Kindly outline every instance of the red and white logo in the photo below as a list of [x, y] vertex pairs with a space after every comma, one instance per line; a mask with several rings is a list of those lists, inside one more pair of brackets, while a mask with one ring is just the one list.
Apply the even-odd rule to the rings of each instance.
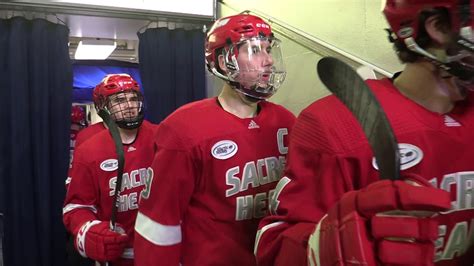
[[258, 124], [253, 120], [251, 120], [248, 126], [248, 129], [253, 129], [260, 128]]
[[238, 147], [236, 143], [230, 140], [222, 140], [213, 145], [211, 152], [214, 158], [218, 159], [223, 160], [230, 158], [236, 154], [238, 150]]
[[445, 126], [450, 127], [457, 127], [461, 126], [461, 124], [451, 117], [447, 115], [445, 115], [444, 118], [444, 122]]
[[100, 168], [104, 171], [110, 172], [115, 170], [118, 169], [118, 163], [117, 159], [107, 159], [100, 164]]
[[[418, 147], [414, 145], [405, 143], [399, 143], [398, 145], [400, 156], [400, 168], [401, 170], [405, 170], [410, 168], [420, 163], [423, 158], [423, 151]], [[377, 170], [379, 170], [375, 157], [373, 157], [372, 163], [373, 167]]]
[[101, 222], [97, 220], [93, 220], [87, 222], [82, 226], [78, 232], [76, 239], [76, 246], [78, 251], [83, 257], [87, 257], [85, 243], [86, 235], [90, 228], [95, 225], [100, 223]]

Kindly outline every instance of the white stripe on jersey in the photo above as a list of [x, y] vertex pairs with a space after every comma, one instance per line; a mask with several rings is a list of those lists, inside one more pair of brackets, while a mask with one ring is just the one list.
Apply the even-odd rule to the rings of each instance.
[[95, 213], [97, 213], [97, 209], [94, 205], [90, 205], [74, 204], [67, 204], [63, 209], [63, 215], [67, 213], [68, 212], [73, 211], [73, 210], [82, 208], [84, 209], [88, 209]]
[[315, 230], [310, 236], [308, 240], [308, 250], [307, 248], [308, 256], [308, 261], [310, 266], [316, 266], [321, 265], [320, 262], [320, 230], [322, 222], [327, 217], [327, 213], [320, 221], [317, 225]]
[[276, 222], [274, 222], [266, 225], [262, 227], [262, 228], [257, 231], [255, 243], [254, 248], [254, 254], [256, 257], [257, 253], [258, 246], [261, 236], [269, 229], [278, 226], [285, 223], [286, 222], [280, 221]]
[[182, 239], [181, 225], [164, 225], [157, 222], [148, 217], [140, 212], [138, 212], [135, 227], [136, 232], [140, 234], [144, 238], [156, 245], [163, 246], [169, 246], [181, 243]]

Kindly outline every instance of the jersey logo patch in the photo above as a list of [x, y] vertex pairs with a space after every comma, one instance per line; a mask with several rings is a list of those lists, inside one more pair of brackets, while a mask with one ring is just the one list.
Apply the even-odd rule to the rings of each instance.
[[107, 159], [100, 164], [100, 168], [104, 171], [110, 172], [115, 170], [118, 169], [118, 161], [115, 159]]
[[[410, 168], [420, 163], [423, 158], [423, 151], [418, 147], [414, 145], [405, 143], [399, 143], [398, 146], [400, 154], [400, 168], [401, 170], [405, 170]], [[372, 164], [375, 169], [378, 170], [378, 166], [375, 157], [373, 157]]]
[[238, 147], [236, 143], [230, 140], [223, 140], [214, 144], [211, 150], [211, 153], [214, 158], [222, 160], [228, 159], [236, 154], [238, 150]]
[[445, 126], [450, 127], [457, 127], [461, 126], [461, 124], [451, 117], [447, 115], [445, 115], [444, 118], [444, 122]]
[[248, 129], [253, 129], [260, 128], [258, 124], [253, 120], [251, 120], [248, 126]]

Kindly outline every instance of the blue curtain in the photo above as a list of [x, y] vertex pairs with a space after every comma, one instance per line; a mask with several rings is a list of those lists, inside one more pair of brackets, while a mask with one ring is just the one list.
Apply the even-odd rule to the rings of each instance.
[[4, 264], [10, 266], [46, 266], [65, 265], [65, 231], [62, 222], [62, 204], [65, 192], [64, 181], [67, 175], [72, 78], [71, 64], [68, 51], [68, 28], [42, 19], [29, 20], [19, 17], [8, 19], [0, 19], [0, 90], [2, 97], [0, 108], [0, 119], [2, 126], [0, 133], [0, 212], [4, 213], [5, 233], [3, 246]]
[[170, 30], [166, 28], [156, 28], [152, 29], [148, 29], [143, 33], [138, 33], [139, 41], [139, 48], [140, 74], [144, 88], [148, 119], [154, 123], [158, 123], [177, 108], [182, 105], [206, 97], [205, 78], [204, 43], [204, 34], [202, 30], [186, 30], [182, 29]]

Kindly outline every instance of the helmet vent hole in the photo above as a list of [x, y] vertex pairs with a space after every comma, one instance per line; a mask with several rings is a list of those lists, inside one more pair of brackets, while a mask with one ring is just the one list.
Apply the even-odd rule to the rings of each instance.
[[117, 87], [113, 84], [105, 86], [107, 90], [108, 89], [114, 89]]
[[240, 33], [244, 33], [253, 32], [253, 27], [252, 27], [249, 25], [244, 25], [246, 26], [242, 26], [238, 31]]

